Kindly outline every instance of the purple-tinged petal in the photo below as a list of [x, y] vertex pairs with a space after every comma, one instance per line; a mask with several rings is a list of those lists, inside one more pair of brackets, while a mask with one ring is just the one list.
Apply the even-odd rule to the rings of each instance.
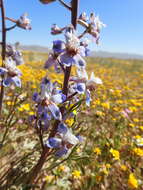
[[85, 139], [81, 136], [79, 135], [75, 136], [78, 138], [79, 142], [83, 142], [84, 140]]
[[47, 120], [51, 120], [51, 116], [46, 112], [43, 112], [41, 115], [40, 119], [44, 121]]
[[34, 115], [30, 115], [28, 119], [29, 122], [33, 122], [36, 118], [36, 116]]
[[69, 129], [67, 132], [67, 133], [64, 134], [62, 138], [64, 142], [67, 142], [72, 145], [75, 145], [79, 143], [79, 139], [73, 134], [72, 133]]
[[79, 17], [79, 19], [83, 20], [83, 21], [87, 22], [89, 19], [85, 12], [83, 12]]
[[85, 51], [85, 47], [84, 46], [80, 46], [79, 51], [80, 55], [84, 57], [86, 56]]
[[85, 83], [88, 79], [88, 75], [86, 70], [84, 69], [86, 68], [78, 68], [77, 70], [77, 74], [79, 79], [84, 79], [85, 81]]
[[49, 105], [48, 106], [49, 109], [52, 114], [52, 115], [56, 120], [60, 120], [61, 122], [62, 118], [62, 115], [59, 108], [56, 104], [53, 103]]
[[7, 69], [6, 69], [2, 67], [0, 67], [0, 75], [3, 75], [7, 73]]
[[40, 98], [39, 93], [35, 92], [34, 93], [32, 97], [32, 100], [36, 102], [39, 102], [40, 100]]
[[89, 90], [87, 90], [86, 93], [86, 105], [89, 106], [90, 106], [91, 99], [91, 95]]
[[11, 77], [6, 77], [8, 78], [4, 79], [3, 84], [3, 86], [8, 87], [10, 86], [12, 82]]
[[61, 145], [62, 140], [58, 138], [52, 137], [48, 139], [46, 143], [46, 146], [50, 148], [59, 148]]
[[83, 94], [84, 93], [86, 88], [85, 83], [77, 83], [76, 86], [76, 90], [79, 94]]
[[17, 76], [13, 77], [11, 79], [14, 84], [18, 87], [21, 88], [21, 81], [19, 77]]
[[85, 54], [86, 58], [88, 55], [89, 57], [91, 53], [90, 49], [86, 48], [85, 49]]
[[68, 67], [76, 63], [75, 62], [75, 61], [72, 56], [71, 56], [66, 53], [65, 53], [60, 56], [60, 60], [62, 64]]
[[65, 43], [64, 42], [60, 40], [55, 40], [57, 41], [53, 41], [53, 49], [54, 53], [59, 54], [64, 52], [65, 50]]
[[45, 64], [44, 68], [47, 69], [51, 67], [53, 65], [57, 63], [57, 60], [52, 57], [54, 56], [50, 55], [48, 59], [45, 63]]
[[24, 64], [24, 61], [22, 57], [22, 53], [20, 51], [16, 51], [12, 57], [13, 59], [16, 63], [16, 65], [20, 65]]
[[60, 93], [58, 94], [56, 94], [52, 96], [52, 98], [53, 102], [57, 104], [62, 103], [66, 100], [66, 96], [64, 94]]
[[57, 130], [59, 133], [66, 134], [68, 130], [67, 126], [63, 123], [61, 123], [58, 125], [58, 129]]
[[45, 111], [45, 107], [41, 105], [38, 105], [37, 113], [38, 112], [40, 114]]
[[49, 121], [44, 121], [43, 131], [47, 131], [49, 129], [50, 123]]
[[61, 148], [55, 153], [56, 158], [57, 157], [61, 157], [67, 154], [68, 152], [68, 148], [65, 146]]
[[84, 59], [78, 54], [73, 57], [74, 61], [74, 64], [79, 68], [85, 68], [86, 67], [86, 63]]

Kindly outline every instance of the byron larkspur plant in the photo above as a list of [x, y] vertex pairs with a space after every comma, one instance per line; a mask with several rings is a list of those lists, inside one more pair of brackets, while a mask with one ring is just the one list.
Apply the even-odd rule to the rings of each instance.
[[[54, 152], [55, 155], [60, 157], [69, 154], [69, 150], [74, 148], [78, 144], [79, 140], [71, 131], [70, 126], [67, 126], [63, 123], [70, 117], [70, 118], [74, 117], [73, 111], [75, 111], [78, 104], [85, 99], [88, 106], [90, 106], [91, 96], [91, 91], [96, 89], [96, 85], [102, 84], [102, 80], [94, 76], [93, 72], [89, 80], [86, 70], [86, 62], [83, 58], [89, 55], [89, 50], [88, 48], [89, 40], [85, 39], [81, 39], [85, 34], [89, 33], [96, 38], [96, 43], [99, 39], [100, 30], [104, 24], [92, 13], [90, 17], [90, 22], [88, 25], [86, 22], [87, 21], [85, 13], [81, 15], [78, 21], [80, 23], [79, 21], [85, 22], [86, 27], [86, 32], [79, 36], [77, 35], [76, 24], [77, 10], [78, 0], [73, 0], [71, 4], [75, 9], [66, 4], [66, 8], [71, 8], [73, 16], [73, 20], [71, 24], [62, 28], [58, 27], [55, 23], [51, 28], [51, 34], [56, 35], [64, 33], [65, 41], [59, 40], [53, 41], [53, 46], [48, 59], [45, 63], [44, 68], [48, 69], [52, 66], [54, 66], [56, 73], [63, 73], [64, 77], [64, 81], [62, 86], [55, 83], [51, 83], [49, 78], [46, 75], [41, 84], [40, 93], [34, 92], [33, 99], [36, 103], [37, 110], [37, 114], [30, 117], [33, 120], [35, 120], [34, 125], [38, 130], [41, 134], [38, 134], [42, 140], [40, 145], [43, 147], [43, 151], [42, 155], [37, 164], [33, 169], [32, 175], [30, 175], [32, 182], [37, 176], [39, 171], [42, 167], [45, 162], [46, 157], [51, 156], [50, 149], [57, 149]], [[78, 76], [74, 76], [70, 77], [71, 69], [73, 66], [76, 68]], [[55, 1], [39, 0], [43, 3], [47, 4]], [[67, 106], [74, 105], [72, 110], [67, 109]], [[44, 136], [46, 130], [48, 135]], [[96, 35], [92, 34], [96, 31]], [[48, 140], [46, 140], [46, 136], [48, 136]], [[53, 119], [55, 121], [53, 124]], [[44, 131], [41, 133], [40, 131]]]

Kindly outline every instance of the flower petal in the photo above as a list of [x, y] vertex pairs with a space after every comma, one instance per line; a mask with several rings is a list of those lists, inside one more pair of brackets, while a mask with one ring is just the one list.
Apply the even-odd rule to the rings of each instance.
[[62, 140], [58, 138], [52, 137], [48, 139], [46, 143], [47, 147], [52, 148], [59, 148], [61, 145]]
[[56, 104], [52, 103], [53, 104], [48, 105], [48, 107], [53, 116], [56, 120], [60, 120], [61, 122], [62, 118], [62, 115], [59, 108]]
[[2, 67], [0, 67], [0, 75], [3, 75], [7, 73], [7, 69], [6, 69]]
[[58, 126], [57, 132], [58, 131], [59, 133], [66, 134], [68, 132], [68, 128], [67, 127], [64, 123], [60, 123]]
[[86, 90], [86, 105], [89, 106], [90, 106], [91, 99], [91, 95], [89, 90]]
[[21, 88], [21, 81], [19, 77], [17, 76], [11, 78], [12, 81], [16, 86]]
[[79, 139], [74, 135], [72, 133], [69, 129], [65, 135], [64, 133], [62, 140], [63, 138], [63, 141], [70, 143], [72, 145], [77, 145], [75, 144], [79, 143]]
[[3, 80], [3, 86], [8, 87], [10, 86], [12, 82], [11, 77], [7, 77], [7, 78]]
[[55, 153], [56, 158], [57, 157], [61, 157], [67, 154], [68, 152], [68, 148], [65, 146], [61, 148]]
[[76, 86], [76, 90], [79, 94], [83, 94], [84, 93], [86, 88], [85, 83], [77, 83]]

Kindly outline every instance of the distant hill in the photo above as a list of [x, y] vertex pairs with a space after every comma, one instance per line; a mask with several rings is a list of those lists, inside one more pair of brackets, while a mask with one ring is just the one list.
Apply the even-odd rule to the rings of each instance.
[[[143, 55], [134, 54], [126, 53], [117, 53], [102, 51], [96, 51], [98, 52], [93, 51], [91, 54], [92, 57], [96, 57], [111, 58], [126, 59], [141, 59], [139, 60], [143, 59]], [[31, 51], [45, 53], [47, 53], [51, 50], [48, 47], [36, 45], [20, 45], [20, 49], [26, 51], [24, 50], [29, 51]]]
[[91, 55], [92, 57], [96, 57], [111, 58], [126, 59], [138, 59], [142, 60], [143, 59], [143, 55], [134, 54], [126, 53], [115, 53], [103, 51], [98, 51], [96, 52], [92, 52]]
[[20, 45], [19, 48], [24, 51], [31, 51], [44, 53], [48, 53], [50, 50], [48, 47], [36, 45]]

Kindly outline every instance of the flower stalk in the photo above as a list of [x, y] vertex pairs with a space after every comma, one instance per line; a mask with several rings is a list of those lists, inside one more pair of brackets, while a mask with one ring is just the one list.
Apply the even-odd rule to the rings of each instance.
[[[36, 180], [38, 176], [38, 175], [47, 159], [47, 158], [50, 154], [50, 149], [49, 147], [45, 147], [37, 164], [32, 170], [29, 176], [29, 178], [26, 183], [27, 183], [27, 185], [29, 184], [33, 184]], [[71, 6], [72, 5], [71, 22], [75, 29], [76, 29], [77, 24], [77, 20], [78, 8], [79, 0], [72, 0]], [[64, 94], [67, 96], [68, 92], [68, 84], [71, 71], [71, 65], [70, 67], [66, 67], [66, 69], [64, 75], [63, 93]], [[58, 126], [60, 122], [59, 121], [55, 121], [53, 128], [49, 136], [49, 138], [52, 137], [54, 137], [56, 133], [57, 129]], [[61, 109], [61, 113], [63, 114], [65, 109], [63, 106]]]
[[[2, 67], [4, 67], [4, 63], [6, 55], [6, 27], [5, 18], [5, 14], [4, 1], [2, 0], [0, 0], [1, 15], [2, 19], [2, 50], [1, 54], [2, 58]], [[1, 117], [2, 112], [2, 108], [4, 93], [4, 88], [3, 84], [1, 84], [0, 99], [0, 119]], [[2, 81], [1, 83], [3, 83], [3, 78]]]

